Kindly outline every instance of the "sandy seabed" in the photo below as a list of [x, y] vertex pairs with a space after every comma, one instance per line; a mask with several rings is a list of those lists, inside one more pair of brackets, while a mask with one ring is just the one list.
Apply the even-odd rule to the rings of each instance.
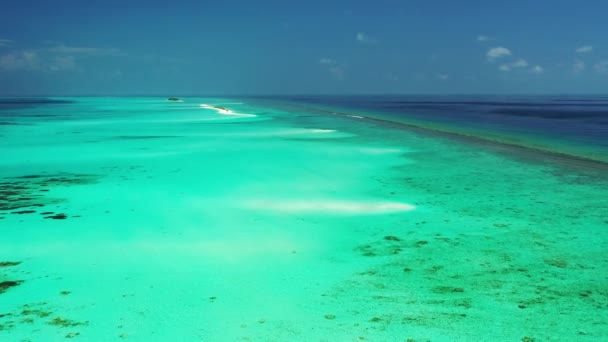
[[608, 202], [608, 180], [602, 171], [525, 158], [515, 153], [496, 153], [476, 145], [409, 131], [390, 124], [353, 117], [317, 114], [231, 99], [188, 98], [175, 103], [149, 98], [79, 98], [70, 103], [14, 109], [4, 114], [0, 135], [0, 341], [63, 341], [68, 338], [85, 341], [481, 341], [608, 341]]

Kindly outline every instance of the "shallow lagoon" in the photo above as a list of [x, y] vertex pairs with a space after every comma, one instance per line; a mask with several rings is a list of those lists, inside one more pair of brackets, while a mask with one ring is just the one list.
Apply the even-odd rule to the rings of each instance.
[[[3, 109], [0, 130], [0, 262], [22, 262], [18, 264], [0, 264], [0, 338], [4, 340], [61, 341], [70, 338], [85, 340], [177, 341], [452, 341], [459, 340], [528, 341], [562, 340], [595, 341], [608, 339], [608, 258], [604, 255], [608, 244], [608, 180], [604, 166], [477, 144], [365, 118], [340, 116], [251, 100], [189, 98], [177, 103], [151, 98], [75, 98], [67, 102]], [[235, 115], [199, 105], [228, 107]]]

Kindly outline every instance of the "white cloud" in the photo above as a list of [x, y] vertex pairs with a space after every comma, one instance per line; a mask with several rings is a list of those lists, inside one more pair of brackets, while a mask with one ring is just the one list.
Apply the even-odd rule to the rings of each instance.
[[594, 65], [594, 70], [595, 68], [596, 72], [604, 74], [604, 73], [608, 73], [608, 60], [604, 60], [599, 62]]
[[74, 54], [94, 56], [113, 56], [124, 55], [119, 49], [111, 48], [105, 48], [83, 47], [73, 47], [60, 44], [49, 48], [48, 47], [48, 51], [56, 53], [65, 54]]
[[490, 38], [488, 36], [484, 35], [478, 35], [476, 38], [477, 41], [480, 42], [484, 42], [490, 40]]
[[504, 47], [495, 47], [490, 49], [489, 49], [486, 55], [490, 60], [496, 59], [512, 55], [512, 52], [508, 49]]
[[445, 81], [449, 79], [449, 75], [448, 74], [438, 73], [440, 74], [436, 74], [436, 78], [442, 81]]
[[587, 45], [580, 47], [576, 49], [576, 52], [579, 53], [588, 53], [593, 51], [593, 46]]
[[427, 76], [423, 73], [419, 72], [417, 72], [413, 74], [414, 79], [418, 80], [419, 81], [425, 81], [427, 80]]
[[32, 50], [20, 51], [16, 51], [0, 56], [0, 70], [7, 71], [39, 71], [43, 72], [72, 71], [79, 71], [83, 69], [77, 63], [83, 59], [100, 56], [122, 56], [126, 55], [117, 49], [111, 48], [72, 47], [56, 43], [54, 46]]
[[37, 53], [33, 51], [25, 51], [21, 52], [10, 53], [0, 57], [0, 69], [8, 71], [27, 70], [36, 70], [41, 68], [41, 64], [40, 59]]
[[332, 65], [336, 63], [335, 60], [334, 60], [330, 58], [322, 58], [319, 60], [319, 64], [326, 65]]
[[524, 68], [528, 66], [529, 65], [527, 61], [523, 59], [519, 58], [517, 61], [509, 63], [502, 64], [499, 66], [499, 70], [504, 71], [509, 71], [516, 68]]
[[345, 71], [343, 67], [339, 66], [332, 66], [334, 67], [330, 67], [329, 70], [330, 74], [335, 78], [340, 79], [344, 79], [345, 75]]
[[525, 60], [520, 58], [520, 59], [515, 62], [511, 64], [513, 68], [527, 67], [528, 66], [528, 62]]
[[586, 65], [584, 61], [579, 61], [581, 60], [577, 61], [572, 65], [572, 71], [575, 73], [579, 73], [583, 71], [586, 67]]
[[331, 76], [337, 79], [344, 79], [346, 74], [345, 71], [345, 66], [337, 61], [331, 58], [322, 58], [319, 60], [319, 64], [327, 68], [327, 70]]
[[539, 65], [538, 65], [534, 66], [534, 67], [530, 69], [530, 72], [534, 73], [539, 74], [544, 72], [544, 68]]
[[390, 81], [399, 81], [399, 77], [397, 75], [390, 73], [389, 74], [385, 74], [385, 78]]
[[41, 54], [35, 51], [22, 51], [7, 54], [0, 57], [0, 70], [9, 71], [71, 71], [80, 70], [73, 56], [53, 56]]
[[335, 65], [337, 66], [333, 66], [328, 69], [330, 74], [335, 78], [342, 80], [346, 77], [346, 71], [345, 71], [343, 66], [339, 65]]
[[80, 70], [80, 68], [77, 64], [75, 58], [72, 56], [60, 56], [53, 58], [50, 62], [48, 66], [49, 70], [54, 71], [65, 71]]
[[367, 34], [360, 32], [356, 34], [356, 40], [361, 43], [368, 44], [375, 43], [377, 42], [376, 39], [375, 39]]
[[4, 39], [0, 39], [0, 47], [7, 46], [13, 43], [13, 41], [12, 40]]

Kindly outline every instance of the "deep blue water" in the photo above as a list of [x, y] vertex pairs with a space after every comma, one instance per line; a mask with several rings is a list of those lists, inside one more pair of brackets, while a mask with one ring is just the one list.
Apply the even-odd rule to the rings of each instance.
[[297, 96], [283, 97], [289, 101], [309, 105], [345, 110], [354, 113], [369, 114], [384, 119], [405, 122], [425, 123], [453, 127], [456, 132], [484, 132], [500, 136], [515, 138], [526, 137], [540, 140], [551, 141], [556, 144], [577, 146], [608, 155], [608, 96], [445, 96], [426, 96], [376, 95], [374, 96]]
[[21, 109], [35, 108], [49, 106], [53, 106], [73, 103], [74, 101], [58, 99], [38, 97], [34, 98], [18, 97], [14, 98], [6, 97], [0, 97], [0, 126], [10, 126], [20, 124], [16, 121], [22, 121], [23, 118], [29, 118], [34, 121], [39, 120], [46, 120], [53, 119], [60, 120], [66, 116], [42, 110], [40, 112], [34, 113], [23, 111]]
[[61, 100], [49, 98], [6, 98], [0, 97], [0, 110], [5, 109], [28, 108], [38, 106], [48, 105], [55, 104], [65, 104], [72, 103], [72, 101], [65, 100]]

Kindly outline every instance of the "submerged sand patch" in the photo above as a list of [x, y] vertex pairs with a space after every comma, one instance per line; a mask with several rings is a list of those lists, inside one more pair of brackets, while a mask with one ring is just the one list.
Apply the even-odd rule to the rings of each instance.
[[[72, 338], [94, 341], [121, 337], [134, 340], [369, 341], [426, 341], [483, 340], [508, 341], [557, 340], [590, 341], [605, 340], [608, 333], [606, 278], [606, 184], [591, 178], [556, 176], [559, 166], [541, 167], [532, 163], [517, 162], [474, 146], [411, 134], [395, 127], [367, 120], [246, 106], [235, 107], [245, 113], [260, 113], [258, 118], [241, 119], [197, 106], [202, 102], [229, 106], [224, 99], [192, 99], [190, 109], [149, 107], [134, 99], [82, 99], [79, 108], [64, 107], [57, 111], [74, 113], [74, 122], [88, 117], [88, 109], [104, 101], [121, 104], [107, 113], [113, 123], [74, 135], [59, 135], [69, 122], [37, 122], [36, 126], [2, 126], [17, 133], [6, 139], [15, 156], [1, 168], [6, 176], [24, 174], [29, 170], [67, 170], [96, 173], [99, 165], [108, 166], [107, 154], [120, 169], [103, 169], [104, 177], [97, 186], [50, 190], [49, 195], [67, 199], [61, 206], [0, 211], [1, 259], [5, 261], [26, 260], [36, 268], [5, 267], [6, 281], [26, 280], [21, 286], [9, 288], [1, 297], [0, 340], [40, 340]], [[38, 219], [75, 211], [86, 213], [81, 220]], [[19, 148], [26, 140], [32, 168], [22, 169]], [[218, 123], [170, 124], [164, 122], [193, 118], [210, 119]], [[150, 153], [150, 158], [138, 158], [146, 173], [127, 168], [140, 153]], [[44, 301], [52, 304], [27, 307], [22, 304]], [[59, 138], [65, 154], [52, 149]], [[184, 136], [184, 139], [155, 139], [159, 136]], [[139, 139], [99, 139], [119, 136]], [[130, 152], [136, 143], [138, 155]]]
[[305, 200], [301, 199], [291, 200], [287, 199], [283, 200], [268, 200], [256, 199], [243, 202], [244, 206], [251, 209], [272, 211], [290, 213], [314, 213], [337, 214], [379, 214], [410, 211], [416, 208], [414, 205], [400, 202], [376, 201], [360, 201], [338, 200], [316, 199]]

